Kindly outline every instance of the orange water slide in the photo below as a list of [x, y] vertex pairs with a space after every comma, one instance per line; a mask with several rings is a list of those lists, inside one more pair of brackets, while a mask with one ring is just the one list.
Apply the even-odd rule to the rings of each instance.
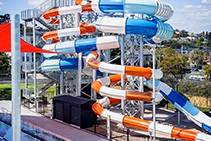
[[75, 3], [76, 5], [75, 6], [61, 7], [45, 11], [43, 14], [43, 17], [46, 22], [50, 24], [59, 24], [59, 19], [55, 18], [56, 16], [68, 14], [75, 13], [89, 12], [93, 11], [91, 7], [91, 3], [89, 2], [84, 1], [80, 0], [76, 0]]
[[81, 35], [90, 33], [94, 33], [96, 30], [96, 29], [95, 25], [87, 23], [84, 23], [80, 22], [80, 26], [75, 28], [70, 28], [66, 29], [56, 30], [44, 33], [42, 37], [45, 41], [47, 41], [53, 39], [67, 36], [76, 35]]
[[[99, 116], [105, 119], [109, 116], [111, 117], [111, 120], [122, 124], [122, 125], [146, 131], [152, 134], [153, 132], [153, 128], [154, 122], [132, 117], [126, 115], [122, 115], [117, 113], [115, 113], [106, 109], [104, 109], [102, 105], [104, 105], [104, 107], [117, 103], [120, 103], [120, 100], [116, 99], [113, 99], [109, 97], [104, 97], [104, 98], [93, 104], [92, 107], [93, 111]], [[199, 140], [206, 141], [202, 139], [205, 138], [206, 138], [207, 135], [203, 133], [199, 133], [195, 131], [186, 130], [181, 128], [179, 128], [172, 126], [164, 125], [157, 123], [156, 124], [156, 133], [164, 134], [165, 136], [169, 136], [169, 137], [178, 139], [192, 141]]]
[[152, 70], [151, 68], [147, 68], [131, 66], [125, 66], [110, 64], [103, 62], [101, 62], [97, 60], [98, 56], [98, 53], [94, 51], [92, 52], [91, 52], [89, 56], [86, 58], [88, 58], [87, 60], [87, 64], [95, 69], [99, 69], [100, 71], [112, 73], [116, 74], [120, 74], [131, 75], [144, 77], [149, 80], [152, 75]]
[[[149, 121], [116, 113], [103, 108], [116, 103], [120, 103], [121, 100], [129, 100], [146, 101], [150, 102], [152, 99], [152, 93], [150, 92], [141, 92], [135, 91], [119, 90], [108, 88], [107, 85], [108, 85], [119, 82], [121, 79], [121, 75], [110, 75], [112, 76], [104, 77], [102, 78], [97, 80], [92, 83], [92, 88], [98, 93], [103, 96], [104, 96], [104, 98], [99, 100], [95, 103], [93, 104], [92, 108], [95, 113], [99, 116], [106, 119], [109, 115], [111, 120], [111, 121], [122, 124], [122, 125], [146, 131], [152, 134], [153, 134], [154, 123], [153, 121]], [[113, 65], [113, 66], [110, 64], [108, 65], [103, 62], [98, 61], [97, 59], [99, 56], [97, 52], [91, 52], [88, 56], [86, 60], [88, 65], [94, 68], [94, 69], [98, 69], [102, 71], [113, 73], [117, 72], [121, 72], [121, 74], [132, 75], [137, 76], [141, 76], [146, 78], [150, 78], [152, 74], [152, 70], [149, 69], [151, 68], [132, 67], [128, 66], [121, 66]], [[156, 125], [156, 133], [163, 134], [172, 138], [176, 138], [179, 139], [193, 141], [198, 140], [202, 140], [206, 141], [204, 139], [208, 138], [206, 134], [187, 130], [171, 126], [159, 124], [160, 123], [155, 123]]]

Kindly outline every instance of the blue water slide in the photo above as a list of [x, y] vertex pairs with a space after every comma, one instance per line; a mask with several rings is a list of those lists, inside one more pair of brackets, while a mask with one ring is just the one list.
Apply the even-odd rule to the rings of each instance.
[[152, 20], [137, 19], [129, 18], [117, 18], [105, 17], [101, 17], [103, 18], [99, 18], [96, 22], [96, 26], [100, 31], [105, 32], [111, 33], [128, 34], [143, 35], [149, 37], [147, 38], [152, 38], [159, 40], [166, 40], [170, 39], [173, 35], [173, 29], [169, 24], [158, 21]]
[[[61, 71], [65, 71], [69, 70], [78, 69], [78, 58], [66, 58], [64, 59], [55, 59], [45, 60], [41, 65], [42, 70], [46, 72], [56, 71], [57, 72]], [[82, 58], [82, 70], [84, 67], [84, 61]]]
[[96, 38], [89, 38], [91, 39], [76, 40], [75, 43], [75, 47], [76, 53], [81, 53], [79, 52], [85, 53], [89, 51], [96, 50], [97, 50], [96, 43]]
[[169, 24], [157, 21], [150, 21], [146, 20], [138, 19], [127, 18], [126, 23], [126, 34], [144, 35], [150, 38], [152, 37], [156, 37], [160, 39], [161, 40], [166, 40], [170, 39], [173, 35], [173, 29]]
[[126, 21], [126, 34], [144, 35], [148, 37], [152, 37], [156, 35], [158, 29], [157, 24], [155, 21], [150, 21], [139, 19], [132, 19], [128, 18]]
[[92, 0], [92, 7], [94, 11], [102, 13], [113, 13], [138, 14], [145, 14], [151, 16], [156, 17], [160, 20], [165, 21], [169, 19], [173, 14], [174, 11], [172, 6], [170, 4], [156, 0]]
[[112, 12], [119, 13], [124, 13], [124, 0], [117, 0], [119, 1], [111, 0], [100, 0], [99, 3], [99, 10], [100, 8], [101, 12], [106, 13], [114, 13]]
[[[179, 110], [185, 115], [186, 115], [189, 120], [193, 120], [192, 121], [203, 129], [211, 133], [211, 118], [209, 117], [192, 104], [186, 99], [176, 91], [172, 88], [170, 87], [166, 84], [158, 80], [156, 80], [156, 90], [158, 91], [170, 102]], [[152, 80], [147, 80], [145, 81], [145, 85], [152, 89], [153, 85], [153, 80], [151, 79]]]
[[[91, 38], [89, 39], [78, 40], [70, 41], [60, 42], [53, 44], [48, 44], [43, 47], [43, 49], [52, 51], [65, 53], [69, 54], [78, 53], [82, 52], [83, 53], [89, 52], [93, 50], [97, 50], [96, 43], [96, 38]], [[55, 56], [58, 54], [45, 53], [42, 55], [46, 58], [49, 58], [53, 56]]]
[[[52, 71], [56, 72], [67, 71], [74, 70], [78, 69], [78, 58], [66, 58], [64, 59], [53, 59], [45, 60], [41, 65], [41, 69], [45, 72], [52, 72]], [[82, 59], [82, 64], [81, 68], [84, 73], [91, 76], [93, 72], [93, 69], [90, 67], [85, 67], [85, 58]], [[97, 71], [97, 76], [103, 76], [103, 73], [98, 70]]]

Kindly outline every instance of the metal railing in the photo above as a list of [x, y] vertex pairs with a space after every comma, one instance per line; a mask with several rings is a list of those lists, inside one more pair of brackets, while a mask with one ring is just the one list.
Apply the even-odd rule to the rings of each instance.
[[41, 16], [44, 11], [54, 8], [58, 7], [62, 7], [69, 6], [73, 4], [73, 0], [47, 0], [45, 1], [38, 6], [33, 9], [29, 9], [22, 11], [21, 12], [21, 19], [24, 20], [32, 20], [33, 18], [37, 18]]

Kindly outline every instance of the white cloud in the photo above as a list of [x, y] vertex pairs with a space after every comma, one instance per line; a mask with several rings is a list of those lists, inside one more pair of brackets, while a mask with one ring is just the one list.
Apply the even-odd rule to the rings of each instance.
[[33, 6], [37, 6], [41, 4], [41, 3], [45, 1], [46, 0], [28, 0], [28, 4]]
[[202, 0], [202, 3], [207, 4], [211, 4], [211, 0]]
[[[175, 9], [173, 20], [170, 19], [169, 23], [173, 25], [173, 27], [181, 30], [184, 29], [188, 31], [198, 33], [204, 31], [211, 31], [211, 16], [210, 18], [211, 12], [211, 5], [205, 4], [201, 4], [199, 5], [184, 5], [183, 7], [179, 9]], [[211, 2], [211, 0], [206, 0], [206, 2]]]
[[187, 9], [193, 8], [193, 5], [185, 5], [184, 8]]

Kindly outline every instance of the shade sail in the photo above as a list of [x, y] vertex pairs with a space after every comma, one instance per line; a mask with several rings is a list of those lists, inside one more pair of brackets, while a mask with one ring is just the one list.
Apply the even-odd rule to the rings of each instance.
[[[9, 23], [5, 23], [0, 25], [0, 52], [11, 52], [11, 24]], [[30, 44], [29, 44], [22, 39], [20, 39], [20, 44], [21, 52], [25, 52], [32, 53], [30, 52], [39, 53], [57, 53], [59, 52], [54, 52], [41, 49], [42, 48], [35, 47]]]

